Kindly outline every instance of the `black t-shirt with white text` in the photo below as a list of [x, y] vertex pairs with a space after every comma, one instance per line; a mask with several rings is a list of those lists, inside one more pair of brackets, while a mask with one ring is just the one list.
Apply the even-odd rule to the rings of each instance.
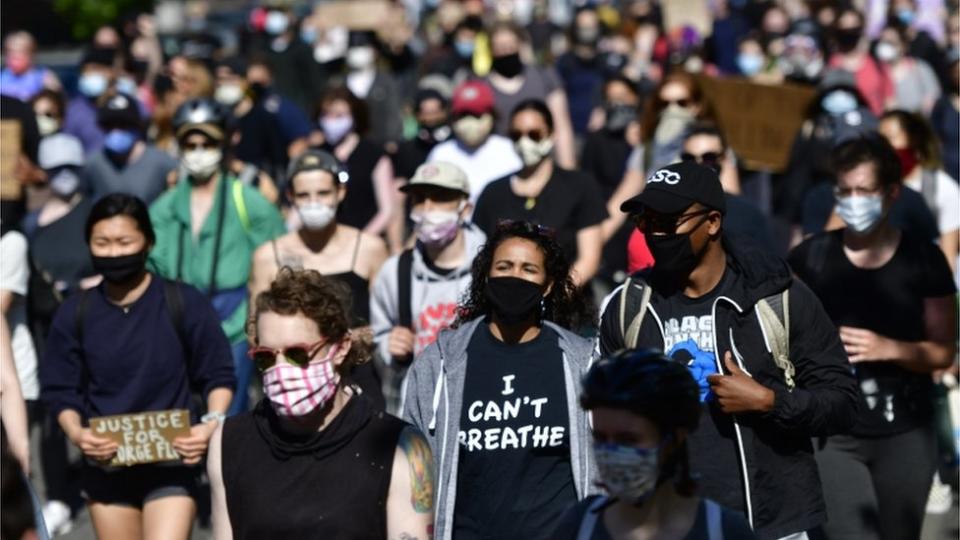
[[459, 539], [543, 539], [551, 531], [555, 521], [576, 499], [570, 457], [569, 420], [562, 353], [556, 332], [544, 327], [536, 338], [527, 343], [507, 344], [496, 339], [486, 324], [480, 324], [468, 345], [462, 409], [458, 439], [460, 445], [453, 537]]
[[[680, 293], [673, 294], [657, 304], [657, 312], [663, 324], [664, 350], [669, 357], [686, 365], [699, 386], [702, 409], [701, 419], [698, 428], [689, 435], [690, 462], [695, 475], [699, 475], [701, 494], [715, 500], [729, 509], [744, 510], [744, 495], [736, 447], [736, 440], [731, 417], [720, 410], [715, 395], [711, 392], [707, 377], [718, 373], [716, 355], [714, 349], [712, 306], [717, 297], [726, 294], [735, 278], [733, 272], [727, 270], [718, 285], [707, 294], [697, 298], [690, 298]], [[659, 348], [659, 344], [641, 344]]]
[[[866, 269], [855, 267], [846, 256], [843, 245], [843, 230], [815, 235], [797, 247], [788, 258], [793, 271], [816, 293], [835, 325], [866, 329], [885, 337], [901, 341], [914, 342], [925, 340], [924, 300], [954, 294], [956, 289], [946, 258], [936, 244], [917, 235], [904, 233], [892, 258], [880, 268]], [[854, 364], [853, 368], [859, 383], [862, 399], [859, 416], [851, 433], [861, 436], [890, 436], [930, 423], [933, 412], [932, 380], [929, 375], [909, 371], [891, 362], [878, 361]]]

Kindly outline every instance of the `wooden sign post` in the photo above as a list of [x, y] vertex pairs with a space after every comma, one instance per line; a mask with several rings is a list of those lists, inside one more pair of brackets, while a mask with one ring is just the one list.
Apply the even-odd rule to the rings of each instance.
[[90, 428], [95, 435], [111, 439], [119, 445], [117, 453], [110, 464], [114, 466], [130, 466], [140, 464], [181, 460], [180, 456], [173, 448], [172, 443], [175, 438], [190, 435], [190, 416], [188, 410], [164, 410], [130, 414], [90, 418]]

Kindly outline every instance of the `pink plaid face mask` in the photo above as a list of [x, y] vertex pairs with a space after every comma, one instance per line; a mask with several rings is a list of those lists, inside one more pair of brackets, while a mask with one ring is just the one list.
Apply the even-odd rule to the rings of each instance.
[[302, 367], [279, 362], [263, 372], [263, 390], [276, 414], [285, 417], [299, 417], [304, 416], [323, 406], [335, 395], [339, 379], [331, 360], [335, 356], [339, 346], [334, 344], [324, 359], [315, 359], [306, 366]]

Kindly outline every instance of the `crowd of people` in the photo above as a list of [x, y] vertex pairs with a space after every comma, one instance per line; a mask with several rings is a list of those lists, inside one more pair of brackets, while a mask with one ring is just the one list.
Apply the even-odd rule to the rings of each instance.
[[[225, 38], [206, 2], [186, 7], [175, 33], [168, 18], [138, 12], [96, 30], [76, 66], [43, 66], [28, 28], [3, 37], [0, 277], [0, 417], [3, 423], [3, 538], [51, 537], [67, 532], [85, 506], [98, 539], [188, 538], [196, 523], [211, 524], [214, 538], [478, 538], [919, 539], [926, 514], [947, 512], [957, 488], [957, 441], [945, 396], [957, 388], [957, 285], [960, 280], [960, 19], [956, 2], [941, 0], [722, 0], [677, 6], [654, 0], [386, 0], [368, 3], [381, 23], [343, 3], [261, 0]], [[741, 115], [712, 90], [723, 80], [809, 96], [781, 152], [781, 166], [760, 162], [728, 119]], [[96, 428], [93, 418], [187, 409], [191, 424], [170, 438], [170, 455], [126, 466], [116, 461], [131, 451]]]

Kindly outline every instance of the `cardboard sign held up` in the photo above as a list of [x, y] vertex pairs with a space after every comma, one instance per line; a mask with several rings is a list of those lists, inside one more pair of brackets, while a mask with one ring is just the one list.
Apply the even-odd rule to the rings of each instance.
[[0, 197], [4, 200], [19, 200], [22, 192], [20, 182], [17, 176], [17, 167], [21, 152], [21, 126], [19, 121], [8, 119], [0, 121]]
[[817, 93], [813, 88], [792, 84], [765, 85], [738, 78], [725, 79], [700, 77], [699, 83], [715, 114], [720, 128], [741, 162], [749, 169], [769, 171], [775, 173], [783, 172], [788, 166], [792, 144], [805, 118], [807, 109]]
[[387, 26], [392, 22], [402, 21], [405, 14], [404, 9], [387, 0], [338, 0], [317, 5], [314, 13], [320, 23], [326, 27], [343, 26], [353, 30], [376, 30]]
[[683, 26], [690, 26], [696, 29], [701, 36], [705, 38], [711, 35], [713, 23], [711, 12], [708, 5], [707, 0], [672, 0], [659, 3], [662, 10], [665, 30], [669, 31]]
[[90, 418], [90, 428], [94, 434], [111, 439], [119, 445], [117, 453], [110, 464], [114, 466], [130, 466], [140, 464], [181, 460], [179, 455], [173, 448], [172, 443], [177, 437], [190, 435], [190, 416], [188, 410], [169, 410]]

